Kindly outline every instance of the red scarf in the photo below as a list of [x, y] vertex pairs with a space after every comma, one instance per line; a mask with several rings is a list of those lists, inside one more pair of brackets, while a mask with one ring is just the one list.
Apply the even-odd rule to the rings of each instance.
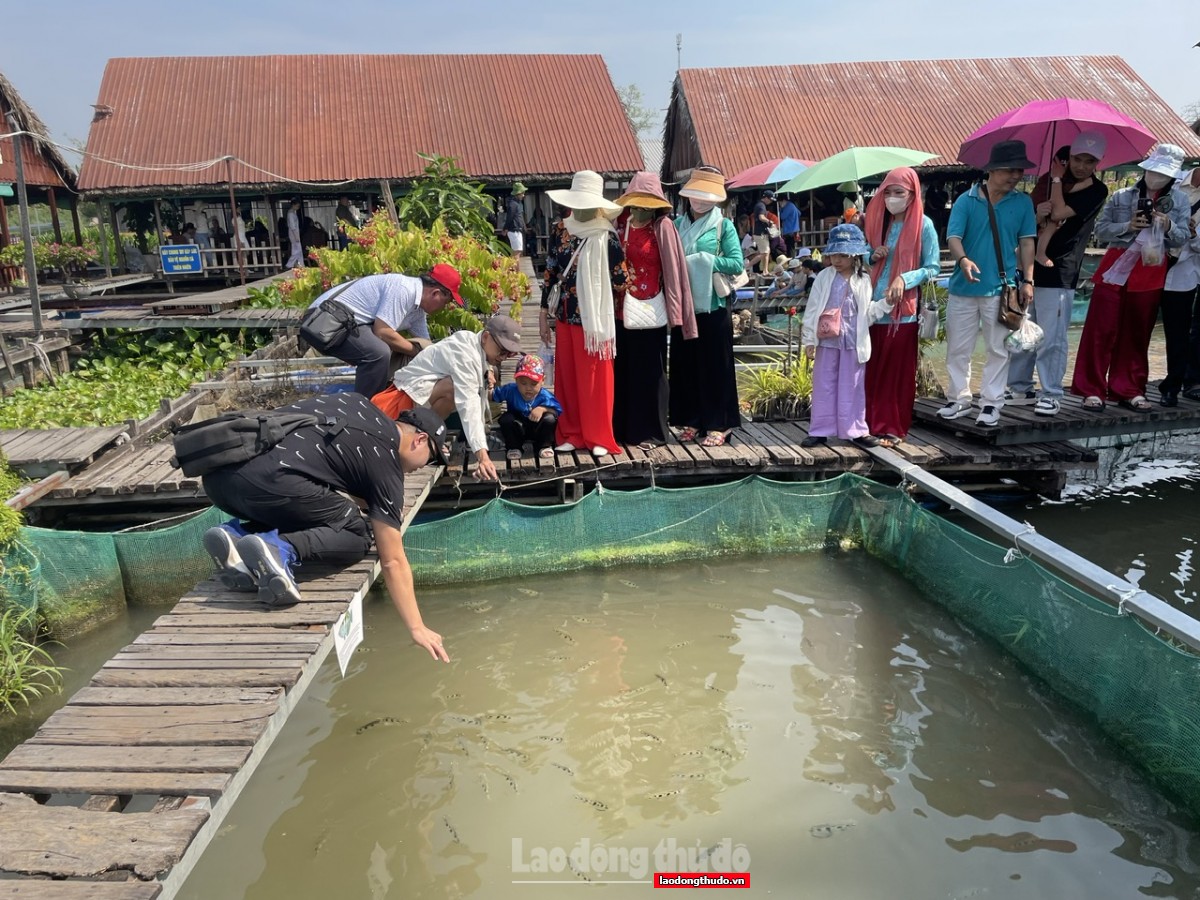
[[[891, 259], [890, 275], [892, 279], [920, 267], [922, 252], [921, 236], [924, 219], [924, 211], [919, 178], [911, 167], [899, 167], [890, 171], [866, 207], [865, 220], [865, 236], [872, 249], [886, 245], [885, 221], [891, 224], [884, 200], [885, 189], [891, 185], [901, 186], [910, 192], [910, 199], [895, 248], [890, 250], [888, 257], [875, 263], [871, 271], [872, 284], [878, 285], [886, 262]], [[919, 286], [906, 290], [900, 303], [896, 304], [892, 314], [894, 321], [916, 314]]]

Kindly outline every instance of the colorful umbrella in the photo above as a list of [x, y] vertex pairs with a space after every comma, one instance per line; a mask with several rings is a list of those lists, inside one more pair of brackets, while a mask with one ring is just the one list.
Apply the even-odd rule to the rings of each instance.
[[739, 173], [728, 181], [726, 187], [732, 189], [769, 186], [787, 181], [804, 171], [815, 163], [805, 160], [796, 160], [789, 157], [774, 159], [751, 167]]
[[852, 147], [816, 163], [778, 188], [779, 192], [805, 191], [829, 185], [834, 185], [879, 174], [900, 166], [915, 166], [934, 158], [937, 154], [895, 147]]
[[1142, 124], [1101, 101], [1061, 98], [1050, 100], [1038, 100], [1001, 114], [976, 130], [960, 147], [959, 161], [980, 169], [986, 164], [992, 147], [1001, 140], [1024, 140], [1029, 158], [1038, 164], [1037, 174], [1046, 172], [1058, 147], [1069, 143], [1083, 131], [1097, 131], [1106, 139], [1107, 147], [1102, 163], [1106, 168], [1142, 159], [1157, 140]]

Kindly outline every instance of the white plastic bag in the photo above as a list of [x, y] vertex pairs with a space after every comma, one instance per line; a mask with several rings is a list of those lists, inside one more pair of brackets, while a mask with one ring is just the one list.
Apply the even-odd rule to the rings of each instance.
[[1164, 229], [1160, 219], [1156, 218], [1149, 230], [1149, 236], [1141, 248], [1141, 258], [1144, 266], [1159, 266], [1164, 260]]
[[1034, 322], [1026, 315], [1018, 328], [1007, 335], [1004, 339], [1004, 344], [1010, 353], [1017, 353], [1037, 350], [1044, 341], [1044, 332], [1038, 324]]
[[544, 363], [544, 385], [551, 390], [554, 380], [554, 369], [555, 355], [554, 346], [542, 343], [538, 347], [537, 355], [541, 357]]

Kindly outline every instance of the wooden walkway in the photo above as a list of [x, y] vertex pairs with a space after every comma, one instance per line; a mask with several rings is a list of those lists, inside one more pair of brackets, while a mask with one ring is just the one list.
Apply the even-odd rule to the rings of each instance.
[[1032, 442], [1054, 442], [1128, 435], [1143, 435], [1158, 432], [1183, 432], [1200, 430], [1200, 403], [1180, 397], [1177, 408], [1160, 407], [1158, 389], [1152, 385], [1147, 388], [1146, 396], [1153, 406], [1150, 412], [1134, 412], [1111, 402], [1101, 411], [1084, 410], [1081, 405], [1082, 398], [1068, 395], [1063, 400], [1059, 414], [1052, 417], [1036, 415], [1032, 406], [1004, 406], [998, 428], [987, 428], [974, 424], [977, 413], [947, 422], [935, 415], [945, 401], [919, 398], [914, 409], [914, 419], [937, 432], [955, 434], [998, 447], [1020, 445]]
[[76, 469], [91, 462], [123, 437], [129, 438], [127, 425], [103, 427], [56, 428], [44, 429], [0, 429], [0, 447], [10, 466], [21, 471], [26, 477], [40, 477], [62, 469]]
[[[307, 566], [298, 571], [304, 601], [288, 609], [270, 610], [211, 581], [202, 583], [110, 661], [30, 738], [0, 763], [0, 895], [40, 900], [166, 900], [177, 893], [332, 648], [332, 626], [355, 597], [363, 597], [380, 572], [372, 556], [357, 565], [337, 570]], [[441, 469], [427, 467], [405, 478], [406, 528], [424, 500]]]

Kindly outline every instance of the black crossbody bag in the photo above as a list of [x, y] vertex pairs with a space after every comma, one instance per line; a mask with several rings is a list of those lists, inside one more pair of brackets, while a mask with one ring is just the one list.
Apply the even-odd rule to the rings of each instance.
[[307, 311], [301, 321], [299, 328], [300, 337], [320, 353], [328, 353], [340, 346], [348, 337], [356, 332], [359, 325], [352, 310], [344, 304], [336, 300], [337, 296], [350, 286], [356, 280], [351, 280], [340, 286], [323, 302]]

